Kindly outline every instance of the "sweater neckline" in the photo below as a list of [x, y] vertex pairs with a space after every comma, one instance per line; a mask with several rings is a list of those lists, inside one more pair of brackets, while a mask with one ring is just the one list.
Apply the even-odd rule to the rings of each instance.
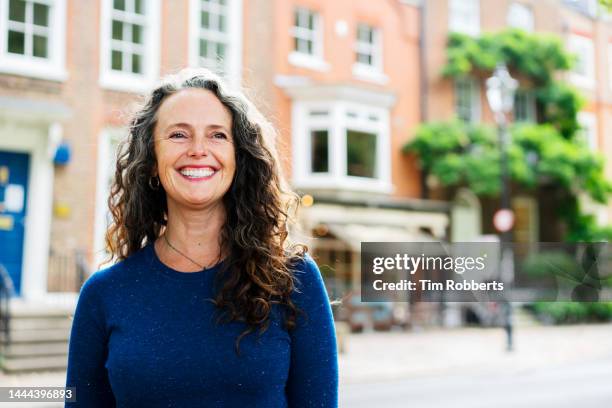
[[223, 260], [209, 268], [194, 272], [182, 272], [174, 269], [163, 263], [156, 253], [153, 240], [153, 242], [148, 243], [145, 247], [149, 257], [154, 265], [156, 270], [166, 276], [178, 280], [190, 281], [203, 279], [206, 276], [219, 270], [223, 263]]

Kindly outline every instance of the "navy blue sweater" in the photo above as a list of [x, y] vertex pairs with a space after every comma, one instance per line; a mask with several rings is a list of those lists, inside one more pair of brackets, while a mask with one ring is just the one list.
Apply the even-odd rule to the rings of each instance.
[[213, 277], [222, 264], [200, 272], [186, 273], [171, 269], [159, 260], [151, 243], [127, 259], [92, 275], [82, 287], [73, 321], [70, 340], [66, 386], [76, 386], [76, 403], [65, 403], [69, 407], [338, 407], [338, 374], [336, 340], [330, 305], [319, 269], [309, 254], [294, 268], [299, 291], [293, 291], [292, 300], [307, 315], [298, 314], [297, 327], [289, 332], [283, 328], [280, 310], [274, 304], [269, 328], [258, 338], [257, 332], [244, 336], [240, 343], [240, 357], [235, 353], [235, 339], [246, 327], [243, 322], [216, 323], [215, 306], [206, 298], [213, 298]]

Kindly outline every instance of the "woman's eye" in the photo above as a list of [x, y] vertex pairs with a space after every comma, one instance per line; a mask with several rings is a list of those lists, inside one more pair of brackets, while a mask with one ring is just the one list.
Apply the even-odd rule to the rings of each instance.
[[168, 137], [171, 139], [176, 139], [185, 138], [186, 136], [184, 134], [180, 133], [173, 133]]
[[228, 137], [223, 133], [215, 133], [213, 136], [216, 138], [225, 139]]

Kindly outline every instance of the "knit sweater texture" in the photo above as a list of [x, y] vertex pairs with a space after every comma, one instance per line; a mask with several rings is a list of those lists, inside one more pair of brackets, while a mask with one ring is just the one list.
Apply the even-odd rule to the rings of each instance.
[[210, 300], [214, 295], [213, 280], [223, 263], [202, 271], [189, 273], [177, 271], [164, 264], [157, 256], [153, 244], [149, 243], [139, 251], [121, 262], [93, 274], [82, 287], [73, 320], [70, 338], [66, 386], [76, 387], [76, 402], [67, 402], [65, 407], [186, 407], [338, 407], [338, 370], [336, 340], [331, 308], [319, 268], [309, 254], [292, 266], [297, 288], [290, 296], [297, 308], [305, 313], [298, 314], [295, 330], [285, 330], [280, 306], [273, 304], [268, 329], [261, 335], [255, 332], [243, 337], [240, 343], [240, 356], [235, 352], [235, 340], [247, 328], [243, 322], [217, 323], [218, 310]]

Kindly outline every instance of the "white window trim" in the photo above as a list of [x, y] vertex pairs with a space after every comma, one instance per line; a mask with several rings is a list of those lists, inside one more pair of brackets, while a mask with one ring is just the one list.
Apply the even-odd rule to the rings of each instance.
[[456, 79], [453, 84], [454, 88], [453, 90], [454, 94], [453, 104], [454, 102], [454, 111], [456, 116], [459, 117], [457, 110], [457, 81], [462, 80], [469, 81], [471, 85], [472, 89], [472, 104], [471, 108], [473, 113], [468, 123], [472, 123], [479, 122], [481, 119], [482, 108], [481, 105], [481, 92], [480, 85], [479, 81], [475, 78], [471, 77], [463, 77], [465, 78]]
[[99, 82], [100, 86], [107, 89], [128, 92], [142, 93], [151, 89], [159, 78], [160, 63], [159, 58], [161, 21], [160, 16], [160, 0], [147, 0], [146, 5], [147, 9], [145, 35], [143, 39], [143, 46], [146, 50], [143, 56], [142, 66], [144, 71], [142, 75], [125, 72], [112, 71], [111, 66], [111, 59], [110, 50], [113, 0], [101, 0], [100, 45], [100, 77]]
[[[227, 23], [229, 40], [226, 57], [226, 65], [227, 79], [233, 86], [240, 86], [242, 79], [242, 37], [243, 17], [242, 12], [243, 4], [243, 0], [228, 0], [227, 4], [228, 10], [228, 19]], [[199, 67], [199, 59], [200, 21], [200, 0], [190, 0], [189, 5], [189, 51], [188, 62], [190, 67]]]
[[[344, 190], [383, 193], [388, 194], [394, 190], [391, 182], [390, 117], [389, 108], [369, 105], [363, 103], [337, 99], [323, 99], [319, 101], [294, 101], [292, 105], [292, 130], [293, 160], [295, 164], [292, 176], [294, 187], [299, 188], [319, 188]], [[346, 150], [346, 137], [348, 129], [373, 133], [377, 134], [376, 178], [359, 177], [347, 175]], [[311, 142], [310, 131], [328, 129], [329, 155], [329, 173], [311, 173]], [[309, 112], [313, 110], [325, 110], [329, 112], [327, 118], [309, 118]], [[379, 120], [369, 123], [365, 118], [370, 115], [376, 115]], [[347, 112], [358, 112], [358, 118], [347, 118]]]
[[571, 81], [576, 85], [584, 88], [591, 89], [595, 87], [595, 46], [592, 38], [576, 34], [570, 34], [568, 41], [569, 48], [572, 53], [578, 54], [575, 50], [580, 47], [586, 47], [588, 54], [587, 61], [585, 61], [587, 73], [585, 75], [572, 71], [569, 73]]
[[94, 267], [98, 267], [107, 257], [105, 250], [105, 235], [107, 226], [106, 219], [108, 212], [108, 199], [110, 192], [108, 184], [109, 177], [114, 173], [115, 163], [110, 161], [112, 143], [112, 139], [120, 139], [127, 136], [126, 130], [121, 128], [106, 128], [101, 131], [98, 141], [98, 152], [96, 184], [96, 203], [94, 227]]
[[314, 25], [315, 37], [313, 40], [313, 54], [304, 53], [293, 49], [293, 40], [295, 37], [294, 32], [295, 28], [294, 23], [294, 15], [297, 9], [293, 8], [292, 13], [291, 26], [289, 30], [289, 34], [291, 39], [291, 51], [288, 56], [289, 63], [296, 66], [318, 71], [328, 71], [330, 67], [329, 63], [324, 60], [324, 21], [322, 16], [319, 12], [309, 9], [307, 10], [314, 14]]
[[607, 47], [608, 65], [608, 70], [607, 75], [608, 73], [608, 85], [611, 90], [612, 88], [612, 42], [610, 42]]
[[[534, 123], [537, 121], [536, 100], [534, 92], [530, 90], [526, 89], [522, 89], [518, 92], [522, 92], [526, 99], [526, 104], [527, 118], [524, 122]], [[516, 113], [517, 105], [515, 101], [513, 114], [515, 119], [513, 120], [518, 121], [515, 114]]]
[[[508, 26], [518, 28], [524, 30], [528, 32], [533, 32], [535, 27], [535, 18], [533, 10], [529, 5], [523, 3], [517, 2], [512, 2], [508, 8], [507, 18], [507, 22]], [[523, 19], [527, 15], [529, 16], [529, 20]], [[517, 13], [519, 13], [517, 18]], [[518, 20], [514, 19], [518, 18]]]
[[[362, 81], [371, 82], [383, 85], [389, 82], [388, 76], [384, 74], [383, 57], [383, 45], [382, 30], [377, 27], [372, 27], [373, 31], [374, 42], [372, 46], [372, 56], [373, 64], [371, 65], [361, 63], [357, 61], [353, 63], [352, 69], [352, 73], [355, 78]], [[358, 50], [358, 40], [356, 37], [355, 42], [355, 54]]]
[[[453, 32], [457, 32], [473, 36], [476, 36], [480, 34], [480, 0], [448, 0], [448, 10], [449, 14], [448, 19], [448, 23], [449, 31]], [[471, 16], [474, 21], [470, 21], [466, 22], [458, 17], [462, 17], [456, 14], [457, 9], [464, 8], [471, 2], [471, 7], [474, 7], [476, 11], [475, 15]]]
[[49, 16], [49, 35], [48, 50], [51, 57], [48, 59], [8, 54], [6, 37], [8, 31], [9, 1], [2, 1], [0, 8], [0, 32], [3, 38], [0, 45], [0, 72], [10, 74], [32, 77], [61, 82], [66, 80], [68, 76], [65, 66], [66, 42], [66, 0], [37, 0], [38, 2], [49, 4], [51, 8]]
[[590, 149], [597, 151], [599, 147], [598, 134], [598, 124], [597, 117], [595, 113], [582, 111], [578, 113], [577, 118], [578, 122], [583, 129], [580, 131], [584, 132], [585, 137], [585, 141]]

